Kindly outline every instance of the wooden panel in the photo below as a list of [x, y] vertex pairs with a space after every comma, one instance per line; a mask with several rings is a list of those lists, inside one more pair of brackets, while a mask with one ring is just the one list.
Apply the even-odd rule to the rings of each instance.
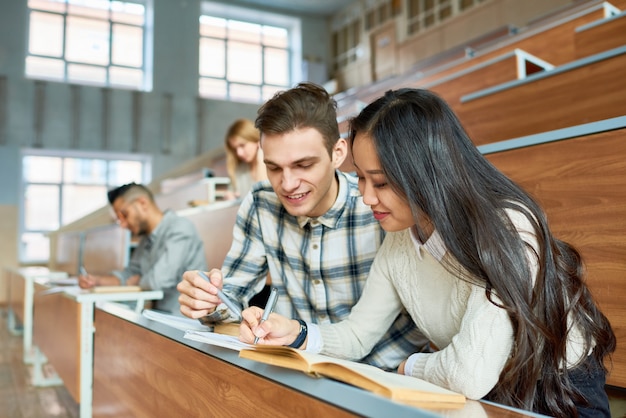
[[466, 102], [454, 109], [476, 144], [480, 145], [509, 139], [626, 115], [626, 78], [623, 74], [626, 67], [626, 53], [604, 60], [595, 62], [548, 77], [539, 79]]
[[209, 269], [214, 268], [221, 268], [225, 257], [232, 243], [232, 236], [239, 204], [232, 202], [205, 206], [179, 212], [179, 215], [188, 219], [194, 224], [204, 244], [205, 255]]
[[[277, 417], [317, 417], [321, 416], [344, 417], [352, 416], [356, 413], [373, 417], [402, 416], [412, 417], [431, 416], [429, 411], [405, 406], [350, 386], [325, 379], [312, 379], [296, 371], [243, 360], [237, 365], [198, 350], [106, 311], [96, 308], [95, 317], [94, 396], [93, 417], [116, 416], [219, 416], [238, 417], [259, 415]], [[528, 415], [493, 405], [468, 400], [462, 409], [435, 411], [445, 416], [455, 416], [469, 418], [516, 418]], [[292, 387], [285, 379], [278, 383], [267, 376], [295, 377], [298, 384]], [[326, 401], [328, 397], [345, 400], [344, 410]], [[247, 370], [243, 364], [253, 363], [263, 375]], [[334, 391], [332, 396], [325, 395], [329, 389]]]
[[[478, 51], [475, 56], [464, 59], [459, 59], [455, 62], [442, 62], [440, 67], [428, 67], [409, 72], [382, 83], [378, 86], [374, 84], [358, 87], [351, 94], [351, 98], [346, 98], [338, 102], [341, 108], [345, 106], [350, 107], [356, 99], [369, 104], [373, 99], [382, 95], [384, 91], [409, 85], [416, 86], [427, 86], [445, 77], [512, 52], [517, 48], [554, 65], [561, 65], [574, 61], [577, 57], [575, 50], [575, 28], [604, 18], [604, 10], [597, 4], [572, 16], [565, 15], [559, 22], [546, 22], [539, 24], [488, 48], [484, 48]], [[399, 46], [399, 55], [407, 55], [403, 51], [414, 41], [410, 40]], [[436, 55], [424, 61], [437, 61]], [[443, 51], [440, 55], [444, 57], [450, 51]]]
[[626, 13], [622, 15], [608, 19], [598, 25], [576, 32], [575, 37], [576, 58], [581, 58], [621, 46], [626, 44]]
[[130, 235], [129, 231], [115, 224], [97, 227], [85, 230], [82, 262], [87, 271], [92, 274], [108, 274], [113, 270], [124, 270], [129, 258]]
[[373, 80], [380, 80], [393, 75], [396, 73], [396, 31], [395, 24], [385, 25], [384, 28], [371, 35], [372, 60]]
[[208, 416], [238, 417], [259, 415], [277, 417], [348, 417], [352, 414], [318, 400], [313, 399], [295, 390], [269, 381], [237, 367], [102, 311], [96, 309], [95, 320], [94, 385], [93, 417], [115, 416], [175, 417]]
[[34, 344], [43, 352], [76, 402], [80, 402], [80, 304], [61, 293], [56, 293], [44, 295], [38, 294], [48, 288], [35, 283], [33, 334]]
[[552, 229], [556, 236], [572, 244], [581, 252], [588, 268], [588, 283], [600, 306], [611, 322], [618, 339], [612, 372], [607, 382], [612, 385], [626, 387], [626, 256], [626, 240], [624, 236], [626, 229], [626, 128], [585, 137], [550, 143], [487, 155], [490, 161], [534, 195], [546, 210]]
[[8, 283], [8, 305], [17, 319], [22, 323], [24, 322], [24, 310], [25, 288], [25, 280], [16, 272], [9, 269], [5, 269], [5, 276]]
[[[449, 80], [437, 83], [431, 86], [427, 85], [422, 87], [428, 88], [438, 94], [454, 108], [460, 105], [460, 98], [464, 95], [474, 91], [516, 80], [518, 76], [517, 69], [517, 56], [511, 53], [499, 58], [496, 61], [479, 66], [469, 72], [456, 75], [456, 74], [451, 75]], [[415, 87], [421, 87], [421, 83], [416, 83]]]

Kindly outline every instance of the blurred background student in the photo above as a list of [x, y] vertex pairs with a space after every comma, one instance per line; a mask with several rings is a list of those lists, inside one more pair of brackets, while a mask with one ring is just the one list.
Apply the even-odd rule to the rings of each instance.
[[204, 245], [194, 226], [188, 219], [181, 217], [169, 210], [163, 211], [156, 205], [152, 192], [143, 184], [129, 183], [108, 191], [108, 199], [120, 226], [128, 230], [140, 240], [133, 252], [128, 266], [122, 271], [115, 271], [107, 275], [81, 274], [79, 278], [80, 288], [91, 288], [95, 286], [113, 286], [138, 285], [145, 289], [162, 290], [164, 294], [163, 299], [155, 302], [154, 308], [166, 312], [179, 315], [180, 311], [176, 286], [182, 275], [187, 269], [205, 269], [207, 265], [204, 253]]
[[247, 119], [238, 119], [231, 125], [226, 134], [225, 141], [227, 171], [231, 181], [231, 191], [226, 197], [232, 199], [245, 196], [250, 190], [253, 183], [267, 179], [266, 169], [263, 159], [263, 154], [260, 148], [260, 134], [253, 122]]

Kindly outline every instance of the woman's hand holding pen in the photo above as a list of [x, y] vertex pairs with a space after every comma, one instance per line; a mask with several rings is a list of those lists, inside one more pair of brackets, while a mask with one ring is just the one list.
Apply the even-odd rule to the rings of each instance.
[[267, 320], [261, 321], [264, 310], [257, 307], [251, 307], [242, 311], [243, 319], [240, 325], [240, 334], [239, 339], [243, 342], [253, 344], [256, 336], [259, 338], [257, 343], [267, 345], [288, 345], [294, 342], [300, 333], [300, 322], [290, 319], [276, 313], [272, 313]]
[[196, 270], [186, 271], [183, 275], [182, 281], [178, 283], [177, 289], [180, 293], [179, 302], [181, 306], [180, 310], [182, 314], [190, 318], [195, 319], [201, 318], [215, 311], [216, 307], [221, 303], [217, 290], [222, 288], [223, 280], [221, 271], [217, 269], [212, 269], [208, 274], [210, 282], [201, 277]]

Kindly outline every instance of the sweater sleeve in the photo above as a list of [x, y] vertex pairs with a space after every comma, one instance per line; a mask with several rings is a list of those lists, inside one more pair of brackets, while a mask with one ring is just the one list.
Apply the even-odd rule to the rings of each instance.
[[385, 267], [387, 254], [393, 246], [389, 235], [387, 235], [373, 262], [369, 275], [360, 298], [356, 305], [352, 308], [351, 313], [347, 319], [339, 323], [319, 325], [319, 329], [323, 344], [321, 353], [345, 359], [358, 360], [368, 354], [389, 328], [402, 309], [402, 305], [395, 288], [389, 278], [389, 272]]
[[472, 290], [468, 300], [466, 310], [461, 322], [460, 330], [452, 339], [451, 343], [437, 352], [416, 354], [415, 362], [410, 375], [463, 394], [470, 399], [479, 399], [485, 396], [497, 383], [501, 372], [507, 360], [512, 347], [513, 331], [511, 322], [505, 310], [500, 308], [489, 302], [485, 296], [485, 290], [477, 286], [472, 286]]

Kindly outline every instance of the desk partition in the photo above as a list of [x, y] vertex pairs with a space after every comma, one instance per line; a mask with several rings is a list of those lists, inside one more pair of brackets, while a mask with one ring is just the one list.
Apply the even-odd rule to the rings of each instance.
[[240, 205], [238, 200], [220, 202], [200, 207], [177, 211], [177, 214], [190, 220], [196, 228], [204, 244], [205, 253], [209, 269], [221, 267], [232, 242], [233, 228], [235, 224], [237, 212]]
[[91, 228], [84, 231], [84, 242], [82, 252], [82, 264], [90, 274], [108, 274], [114, 270], [123, 270], [128, 264], [130, 256], [130, 244], [131, 236], [129, 231], [116, 224], [112, 224]]
[[380, 417], [416, 417], [511, 418], [540, 415], [483, 402], [470, 401], [461, 409], [430, 411], [401, 404], [364, 390], [326, 378], [314, 378], [301, 372], [239, 358], [236, 351], [183, 339], [184, 332], [112, 305], [104, 305], [95, 310], [94, 386], [93, 417], [142, 416], [229, 416], [236, 417], [259, 416], [286, 417], [344, 417], [357, 416]]
[[77, 276], [79, 273], [79, 268], [81, 264], [81, 256], [83, 237], [83, 232], [79, 231], [67, 231], [63, 232], [58, 232], [56, 236], [54, 264], [51, 268], [56, 270], [65, 272], [71, 276]]
[[[94, 293], [81, 289], [76, 286], [62, 288], [50, 288], [45, 281], [36, 280], [35, 287], [36, 291], [34, 300], [35, 314], [33, 339], [36, 345], [33, 372], [33, 383], [37, 386], [46, 386], [63, 383], [73, 397], [80, 405], [80, 418], [91, 418], [93, 375], [94, 325], [94, 312], [96, 304], [104, 302], [136, 302], [136, 312], [142, 311], [145, 301], [163, 298], [163, 291], [157, 290], [134, 292], [104, 293]], [[42, 365], [47, 361], [52, 365], [57, 375], [45, 376]], [[131, 311], [127, 307], [119, 308]]]

